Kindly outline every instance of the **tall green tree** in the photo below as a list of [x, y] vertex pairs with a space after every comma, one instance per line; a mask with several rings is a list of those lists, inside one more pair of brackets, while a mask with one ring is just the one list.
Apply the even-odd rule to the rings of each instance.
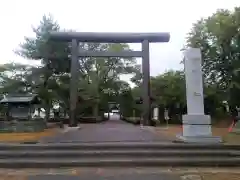
[[0, 90], [1, 94], [24, 93], [31, 91], [31, 84], [27, 81], [26, 76], [30, 74], [31, 74], [31, 70], [32, 66], [16, 63], [7, 63], [9, 64], [4, 64], [0, 66]]
[[181, 71], [169, 71], [159, 75], [151, 78], [151, 90], [153, 98], [157, 101], [158, 104], [161, 104], [165, 106], [172, 104], [178, 105], [176, 104], [185, 104], [185, 80], [184, 73]]
[[240, 26], [240, 7], [236, 7], [233, 11], [222, 9], [219, 10], [212, 15], [207, 18], [199, 20], [194, 24], [192, 29], [188, 35], [186, 47], [193, 47], [200, 48], [202, 52], [203, 62], [203, 70], [205, 83], [212, 85], [217, 85], [218, 89], [220, 89], [224, 100], [229, 100], [231, 104], [240, 105], [239, 97], [240, 83], [240, 75], [238, 70], [240, 67], [240, 34], [239, 30]]
[[33, 32], [35, 33], [35, 37], [24, 37], [24, 43], [20, 44], [20, 48], [15, 52], [24, 58], [34, 61], [41, 61], [41, 66], [35, 67], [32, 68], [32, 73], [26, 78], [33, 83], [35, 87], [35, 91], [40, 95], [43, 100], [46, 113], [46, 119], [50, 118], [49, 117], [50, 108], [52, 107], [52, 99], [56, 94], [53, 88], [57, 87], [56, 76], [69, 72], [69, 67], [70, 61], [68, 57], [70, 50], [69, 45], [66, 43], [56, 42], [52, 42], [48, 41], [50, 31], [59, 31], [60, 28], [57, 22], [50, 16], [43, 16], [42, 20], [41, 20], [39, 25], [35, 28], [33, 28]]

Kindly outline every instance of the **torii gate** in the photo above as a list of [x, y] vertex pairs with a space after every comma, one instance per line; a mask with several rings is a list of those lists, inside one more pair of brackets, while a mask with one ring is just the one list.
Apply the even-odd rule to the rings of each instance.
[[[51, 32], [49, 40], [67, 41], [72, 43], [71, 68], [70, 96], [70, 126], [77, 126], [76, 117], [77, 91], [78, 77], [77, 79], [78, 65], [78, 57], [138, 57], [142, 57], [142, 64], [143, 82], [142, 86], [143, 92], [142, 91], [143, 105], [143, 120], [140, 124], [146, 125], [150, 125], [151, 115], [150, 89], [150, 74], [149, 51], [149, 43], [164, 42], [169, 42], [170, 37], [170, 33], [105, 33], [83, 32]], [[79, 42], [117, 43], [142, 43], [142, 51], [124, 51], [120, 52], [84, 51], [78, 47]]]

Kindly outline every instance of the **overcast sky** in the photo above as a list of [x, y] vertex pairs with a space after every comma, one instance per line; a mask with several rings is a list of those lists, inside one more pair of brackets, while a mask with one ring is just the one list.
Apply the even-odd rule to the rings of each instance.
[[[1, 24], [0, 33], [0, 62], [1, 64], [13, 61], [18, 62], [27, 62], [13, 53], [13, 50], [17, 48], [19, 43], [23, 41], [23, 36], [33, 36], [31, 25], [36, 26], [39, 22], [44, 14], [52, 14], [62, 28], [73, 29], [80, 31], [101, 32], [170, 32], [171, 38], [170, 43], [158, 44], [154, 44], [150, 45], [150, 49], [151, 75], [156, 75], [170, 69], [178, 69], [182, 68], [179, 63], [183, 57], [180, 51], [183, 45], [187, 33], [191, 29], [192, 23], [201, 18], [212, 14], [219, 8], [225, 8], [232, 9], [236, 6], [240, 6], [240, 0], [202, 0], [198, 1], [188, 0], [103, 0], [32, 0], [8, 0], [0, 2], [0, 20]], [[140, 46], [139, 44], [131, 46], [138, 51]]]

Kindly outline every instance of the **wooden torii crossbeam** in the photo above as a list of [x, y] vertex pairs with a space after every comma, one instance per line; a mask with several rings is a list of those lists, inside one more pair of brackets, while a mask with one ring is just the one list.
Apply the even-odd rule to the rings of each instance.
[[[84, 32], [51, 32], [49, 40], [72, 42], [71, 67], [71, 71], [70, 94], [70, 126], [77, 126], [76, 117], [77, 89], [78, 79], [77, 81], [78, 61], [78, 57], [138, 57], [142, 57], [142, 64], [143, 82], [142, 86], [143, 92], [142, 91], [143, 103], [143, 122], [140, 124], [146, 125], [150, 125], [151, 115], [150, 87], [150, 80], [149, 47], [149, 43], [165, 42], [169, 42], [170, 34], [165, 32], [163, 33], [106, 33]], [[84, 51], [78, 47], [79, 42], [105, 43], [142, 43], [142, 51], [129, 51], [113, 52], [105, 51], [107, 52], [95, 51]]]

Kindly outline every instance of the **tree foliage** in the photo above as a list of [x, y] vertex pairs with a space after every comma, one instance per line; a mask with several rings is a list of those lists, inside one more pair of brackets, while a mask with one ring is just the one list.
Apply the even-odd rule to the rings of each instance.
[[211, 85], [217, 85], [217, 89], [221, 90], [221, 92], [225, 100], [229, 100], [233, 104], [240, 104], [239, 99], [236, 103], [236, 97], [240, 88], [239, 84], [240, 82], [239, 70], [240, 66], [240, 28], [240, 7], [236, 7], [233, 11], [222, 9], [219, 10], [211, 16], [207, 18], [199, 20], [194, 24], [192, 29], [188, 35], [187, 40], [187, 47], [196, 47], [201, 49], [202, 53], [203, 61], [203, 65], [204, 79], [206, 84]]
[[158, 103], [166, 106], [170, 104], [175, 104], [180, 103], [184, 104], [185, 102], [185, 82], [184, 73], [181, 71], [168, 71], [158, 76], [154, 77], [151, 78], [151, 85], [152, 95], [153, 97]]

